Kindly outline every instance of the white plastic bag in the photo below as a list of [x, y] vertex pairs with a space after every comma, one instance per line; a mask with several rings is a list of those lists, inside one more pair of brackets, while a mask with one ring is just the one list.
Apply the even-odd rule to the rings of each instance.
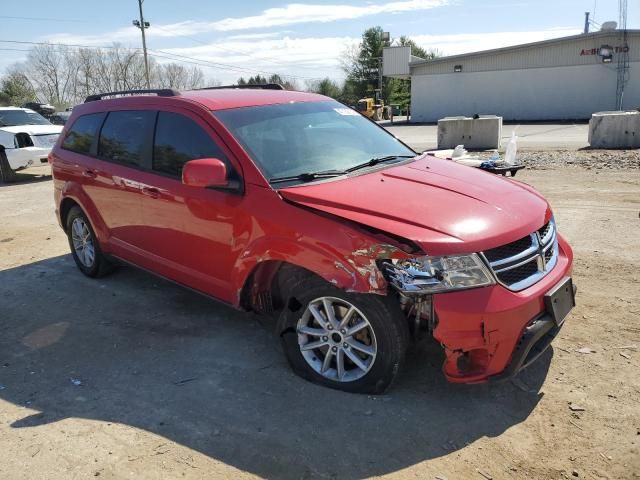
[[467, 150], [465, 150], [464, 145], [457, 145], [453, 151], [452, 156], [452, 158], [457, 158], [465, 156], [467, 154]]
[[508, 143], [506, 149], [505, 153], [504, 160], [507, 165], [512, 165], [516, 164], [517, 144], [517, 137], [514, 130]]

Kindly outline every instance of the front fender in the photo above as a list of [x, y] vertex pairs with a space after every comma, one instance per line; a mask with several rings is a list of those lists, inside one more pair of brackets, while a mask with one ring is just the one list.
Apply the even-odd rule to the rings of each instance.
[[241, 254], [235, 265], [232, 282], [234, 289], [238, 294], [237, 302], [240, 302], [240, 293], [250, 275], [259, 264], [266, 261], [282, 261], [306, 269], [318, 275], [339, 288], [349, 291], [385, 295], [387, 291], [387, 283], [381, 272], [376, 265], [376, 260], [391, 251], [395, 252], [404, 253], [395, 247], [388, 245], [373, 245], [369, 248], [356, 250], [349, 252], [341, 252], [328, 245], [323, 245], [299, 239], [295, 240], [286, 238], [263, 237], [249, 244]]

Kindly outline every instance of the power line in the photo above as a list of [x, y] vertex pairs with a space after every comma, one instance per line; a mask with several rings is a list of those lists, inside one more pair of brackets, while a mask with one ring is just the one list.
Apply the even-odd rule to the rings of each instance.
[[[259, 73], [269, 75], [277, 74], [282, 77], [307, 80], [316, 80], [320, 78], [298, 76], [294, 75], [278, 74], [274, 72], [264, 71], [257, 69], [248, 68], [217, 62], [213, 62], [192, 57], [172, 53], [159, 50], [148, 49], [151, 51], [180, 58], [173, 58], [156, 54], [151, 55], [160, 58], [164, 58], [178, 62], [196, 64], [202, 66], [233, 71], [237, 73]], [[97, 50], [102, 49], [133, 50], [140, 54], [140, 48], [130, 47], [85, 45], [81, 44], [71, 44], [47, 42], [21, 41], [15, 40], [0, 40], [0, 43], [21, 44], [41, 46], [57, 46], [73, 48], [83, 48]]]
[[[190, 40], [201, 45], [206, 46], [211, 48], [215, 48], [226, 52], [249, 57], [254, 59], [263, 61], [266, 60], [284, 66], [285, 64], [276, 60], [282, 57], [261, 57], [245, 52], [227, 48], [222, 47], [218, 45], [202, 41], [194, 37], [189, 35], [185, 35], [172, 32], [168, 29], [162, 27], [156, 26], [156, 28], [176, 36]], [[297, 68], [309, 69], [313, 69], [313, 67], [309, 67], [303, 66], [298, 65]]]
[[[273, 75], [274, 72], [265, 71], [256, 69], [253, 69], [210, 61], [183, 55], [172, 53], [161, 50], [149, 49], [152, 51], [158, 52], [162, 54], [175, 56], [176, 57], [183, 58], [217, 66], [219, 65], [223, 65], [227, 67], [231, 67], [237, 69], [242, 69], [248, 72], [261, 73], [267, 75]], [[286, 77], [309, 80], [316, 80], [320, 78], [314, 77], [310, 77], [294, 75], [278, 74], [278, 75]]]
[[7, 48], [0, 48], [1, 51], [15, 51], [24, 52], [28, 52], [31, 50], [25, 49]]
[[[170, 33], [174, 36], [176, 36], [190, 40], [201, 45], [206, 46], [230, 53], [245, 56], [254, 59], [264, 61], [269, 61], [278, 65], [285, 66], [287, 64], [277, 61], [283, 57], [262, 57], [254, 55], [244, 51], [226, 48], [213, 44], [202, 41], [190, 35], [179, 34], [165, 28], [155, 25], [154, 28]], [[40, 21], [55, 21], [81, 23], [85, 23], [93, 20], [66, 19], [39, 17], [9, 16], [0, 16], [0, 18]], [[308, 79], [317, 79], [320, 77], [309, 77], [290, 75], [285, 75], [293, 78]], [[297, 65], [295, 68], [311, 70], [316, 70], [315, 68], [302, 65]], [[250, 70], [254, 72], [260, 72], [257, 70]], [[90, 47], [84, 46], [83, 48], [92, 48]], [[268, 72], [269, 74], [273, 74], [275, 72]], [[102, 48], [109, 48], [107, 47], [99, 47]]]
[[74, 44], [70, 44], [51, 42], [39, 42], [29, 41], [7, 40], [0, 40], [0, 43], [25, 44], [29, 45], [48, 46], [57, 46], [77, 48], [98, 49], [120, 49], [137, 50], [141, 50], [138, 48], [127, 47], [113, 46], [115, 45], [108, 46], [90, 45]]
[[19, 20], [40, 21], [48, 21], [65, 22], [82, 23], [86, 23], [88, 20], [70, 19], [54, 18], [36, 17], [12, 16], [0, 15], [0, 18]]
[[[201, 45], [206, 46], [230, 53], [236, 54], [263, 61], [270, 61], [278, 65], [286, 66], [286, 64], [277, 61], [282, 57], [262, 57], [254, 55], [244, 51], [226, 48], [213, 44], [202, 41], [192, 36], [176, 33], [166, 28], [154, 24], [154, 28], [158, 29], [176, 36], [190, 40]], [[84, 23], [94, 20], [67, 19], [40, 17], [8, 16], [0, 15], [0, 18], [14, 19], [19, 20], [47, 21], [64, 22]], [[297, 65], [296, 68], [316, 70], [312, 67]]]

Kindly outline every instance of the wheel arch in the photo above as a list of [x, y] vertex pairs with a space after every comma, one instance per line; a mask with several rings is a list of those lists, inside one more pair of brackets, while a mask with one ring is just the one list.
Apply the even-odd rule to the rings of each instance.
[[84, 211], [79, 203], [75, 200], [69, 197], [65, 197], [61, 202], [59, 209], [60, 221], [62, 227], [65, 232], [67, 232], [67, 221], [68, 215], [71, 209], [75, 206], [77, 206]]
[[94, 204], [82, 189], [80, 185], [74, 182], [68, 181], [63, 187], [59, 206], [58, 207], [60, 223], [66, 233], [66, 221], [69, 212], [73, 206], [78, 206], [84, 213], [91, 225], [100, 243], [103, 250], [109, 236], [107, 227]]

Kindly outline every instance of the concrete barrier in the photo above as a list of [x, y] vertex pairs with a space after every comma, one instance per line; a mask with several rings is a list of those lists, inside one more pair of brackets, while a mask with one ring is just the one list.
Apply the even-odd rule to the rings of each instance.
[[589, 124], [589, 132], [588, 137], [590, 146], [593, 148], [603, 149], [610, 148], [640, 148], [640, 111], [616, 111], [612, 112], [599, 112], [592, 114]]
[[468, 117], [446, 117], [438, 121], [438, 149], [449, 149], [462, 144], [468, 149], [496, 149], [500, 147], [501, 134], [502, 130], [502, 117], [491, 115], [483, 115], [476, 119]]

